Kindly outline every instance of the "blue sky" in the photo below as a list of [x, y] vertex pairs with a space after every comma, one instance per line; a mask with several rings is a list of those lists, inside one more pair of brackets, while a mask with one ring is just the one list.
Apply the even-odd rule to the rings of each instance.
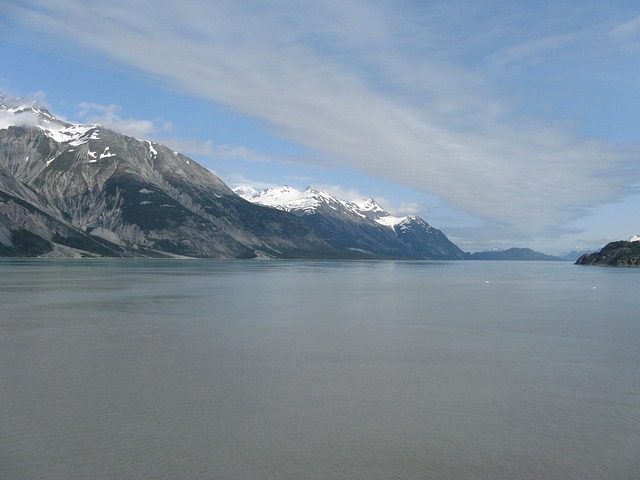
[[525, 246], [551, 253], [593, 248], [640, 233], [640, 4], [634, 1], [341, 1], [308, 2], [297, 0], [250, 1], [54, 0], [5, 0], [0, 6], [0, 88], [10, 94], [42, 99], [55, 114], [73, 122], [97, 122], [140, 138], [158, 140], [190, 156], [218, 174], [228, 185], [319, 187], [348, 199], [370, 195], [394, 214], [418, 214], [443, 231], [465, 251], [496, 247]]

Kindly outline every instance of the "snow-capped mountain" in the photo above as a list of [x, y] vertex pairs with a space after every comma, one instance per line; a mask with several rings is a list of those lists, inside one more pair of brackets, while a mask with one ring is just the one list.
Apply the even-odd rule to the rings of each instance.
[[251, 187], [242, 186], [234, 189], [237, 194], [254, 203], [293, 213], [301, 217], [313, 230], [318, 232], [334, 246], [388, 257], [434, 259], [458, 259], [464, 257], [464, 253], [442, 233], [417, 216], [401, 217], [392, 216], [371, 198], [353, 202], [343, 200], [309, 186], [304, 192], [288, 186], [257, 191]]
[[0, 256], [177, 256], [231, 258], [462, 258], [463, 253], [439, 231], [417, 217], [395, 218], [370, 199], [359, 202], [346, 202], [313, 188], [302, 192], [287, 188], [262, 192], [246, 189], [234, 193], [221, 179], [191, 159], [158, 143], [136, 139], [97, 125], [72, 124], [59, 119], [38, 103], [0, 96]]

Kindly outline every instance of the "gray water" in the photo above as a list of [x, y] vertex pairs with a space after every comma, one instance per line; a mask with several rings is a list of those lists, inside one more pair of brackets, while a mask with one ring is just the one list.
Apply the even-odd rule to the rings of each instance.
[[0, 270], [0, 479], [457, 479], [640, 479], [640, 269], [614, 269], [539, 262], [270, 262], [174, 260], [2, 260]]

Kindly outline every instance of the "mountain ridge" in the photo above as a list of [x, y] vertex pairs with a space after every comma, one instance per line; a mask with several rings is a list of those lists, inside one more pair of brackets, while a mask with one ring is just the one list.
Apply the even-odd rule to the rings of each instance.
[[94, 124], [72, 124], [57, 118], [41, 105], [0, 95], [0, 255], [55, 256], [151, 256], [231, 258], [463, 258], [463, 252], [436, 229], [417, 217], [405, 217], [397, 221], [371, 200], [365, 200], [360, 206], [339, 200], [318, 190], [313, 192], [322, 215], [301, 215], [299, 209], [289, 212], [245, 200], [235, 193], [217, 176], [191, 159], [159, 143], [134, 138]]

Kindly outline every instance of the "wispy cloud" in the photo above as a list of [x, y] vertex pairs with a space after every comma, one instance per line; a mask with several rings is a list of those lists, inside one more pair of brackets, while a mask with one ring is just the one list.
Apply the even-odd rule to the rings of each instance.
[[640, 48], [640, 15], [638, 15], [631, 19], [631, 20], [616, 24], [610, 28], [609, 33], [612, 39], [625, 50], [629, 50], [638, 51]]
[[175, 137], [162, 137], [160, 141], [175, 150], [188, 155], [195, 155], [217, 159], [226, 160], [240, 159], [252, 162], [266, 162], [270, 160], [268, 156], [260, 154], [251, 150], [244, 146], [236, 146], [224, 144], [219, 144], [211, 140], [202, 141], [198, 140]]
[[[465, 62], [443, 52], [448, 38], [442, 34], [437, 10], [421, 4], [387, 4], [376, 2], [331, 0], [315, 4], [290, 0], [231, 2], [183, 1], [165, 2], [160, 9], [152, 0], [97, 2], [62, 0], [54, 3], [34, 0], [12, 5], [11, 13], [24, 23], [70, 45], [87, 48], [183, 92], [215, 100], [240, 113], [264, 120], [271, 132], [321, 152], [344, 164], [442, 198], [448, 206], [464, 211], [506, 231], [541, 235], [580, 215], [591, 206], [620, 199], [631, 192], [630, 184], [638, 181], [637, 148], [619, 146], [606, 141], [584, 138], [556, 119], [522, 115], [493, 82], [492, 75], [482, 61]], [[540, 36], [494, 52], [494, 63], [529, 61], [541, 53], [579, 41], [584, 32], [559, 32]], [[634, 38], [637, 27], [634, 20], [617, 30], [618, 37]], [[225, 151], [223, 146], [210, 145], [212, 151]], [[117, 115], [117, 111], [105, 111], [102, 115]], [[139, 129], [156, 127], [140, 124]]]
[[536, 63], [545, 61], [557, 51], [566, 47], [580, 42], [584, 42], [589, 36], [589, 32], [582, 31], [550, 35], [540, 38], [536, 38], [510, 46], [492, 55], [492, 60], [498, 65], [506, 65], [512, 63]]
[[495, 66], [506, 66], [510, 64], [538, 64], [550, 61], [563, 61], [573, 63], [589, 57], [610, 59], [619, 52], [631, 52], [640, 48], [640, 14], [630, 19], [614, 21], [603, 21], [593, 24], [583, 25], [571, 23], [571, 27], [565, 27], [559, 32], [532, 33], [527, 37], [499, 49], [488, 57]]

